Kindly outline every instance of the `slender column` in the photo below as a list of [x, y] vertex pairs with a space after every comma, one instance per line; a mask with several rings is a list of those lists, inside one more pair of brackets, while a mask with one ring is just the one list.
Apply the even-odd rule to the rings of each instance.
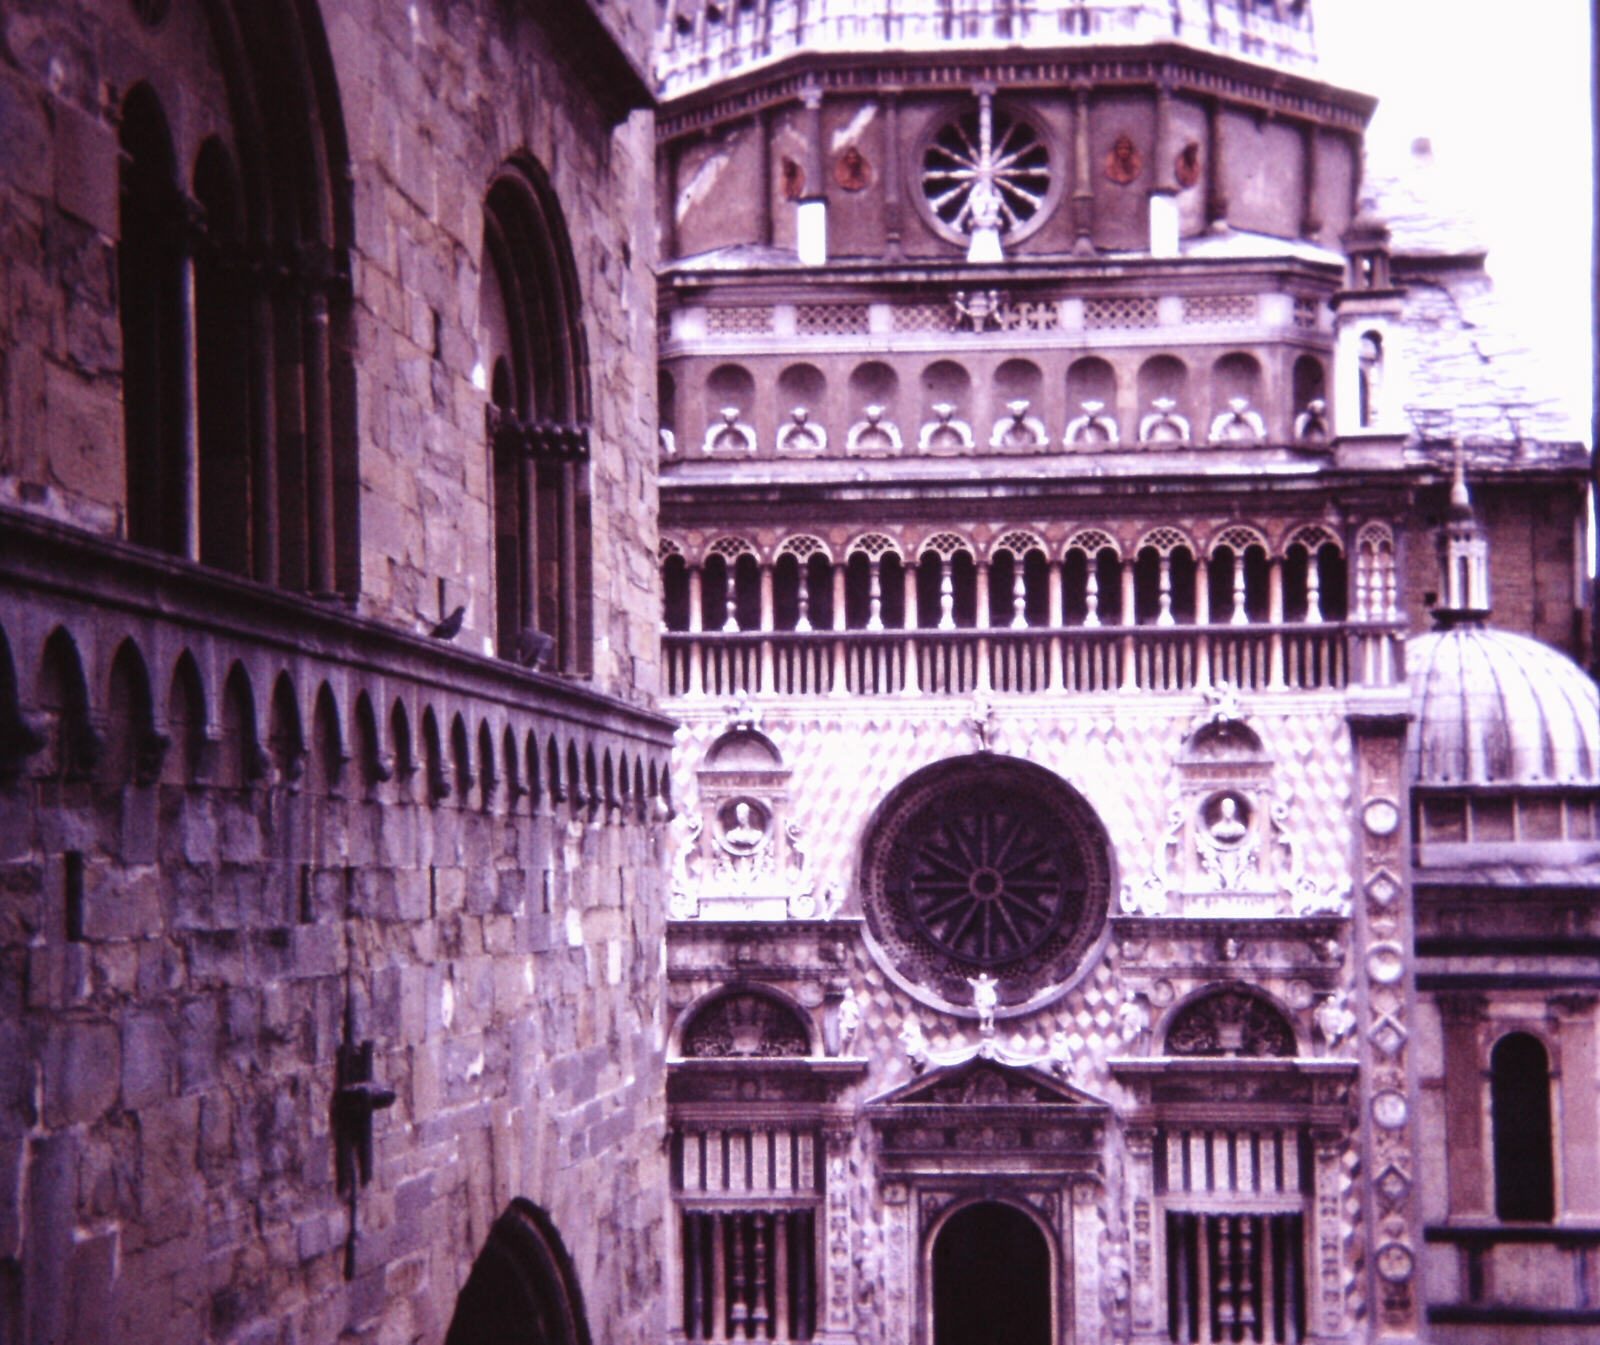
[[1269, 619], [1274, 628], [1271, 635], [1270, 647], [1269, 689], [1281, 690], [1284, 686], [1284, 653], [1281, 626], [1284, 611], [1282, 557], [1272, 557], [1269, 562], [1269, 587], [1268, 591]]
[[1048, 690], [1055, 693], [1064, 689], [1064, 667], [1061, 630], [1064, 621], [1063, 576], [1062, 566], [1055, 562], [1047, 562], [1048, 588], [1048, 623], [1050, 630]]
[[917, 633], [920, 623], [920, 615], [916, 567], [904, 566], [902, 570], [905, 620], [907, 635], [905, 643], [905, 670], [903, 690], [906, 695], [919, 695], [920, 670], [918, 666], [919, 645]]
[[[759, 619], [761, 631], [769, 636], [774, 628], [773, 569], [770, 565], [761, 565], [759, 571]], [[760, 652], [759, 689], [762, 694], [771, 694], [774, 689], [773, 642], [768, 638], [762, 641]]]
[[986, 633], [991, 627], [990, 580], [990, 566], [987, 560], [976, 563], [975, 626], [978, 632], [975, 650], [976, 664], [976, 688], [981, 691], [988, 691], [992, 685], [989, 665], [990, 643]]
[[899, 88], [886, 88], [882, 94], [885, 120], [885, 149], [882, 174], [884, 207], [884, 225], [887, 255], [892, 259], [902, 256], [903, 209], [901, 177]]
[[1196, 638], [1196, 654], [1195, 685], [1198, 690], [1211, 686], [1211, 677], [1209, 635], [1206, 629], [1211, 622], [1210, 601], [1210, 573], [1211, 557], [1202, 554], [1197, 560], [1195, 578], [1195, 622], [1199, 628]]
[[[832, 572], [833, 597], [832, 610], [832, 628], [837, 633], [847, 630], [847, 615], [846, 606], [848, 557], [845, 563], [834, 566]], [[832, 694], [843, 695], [847, 689], [846, 640], [836, 636], [833, 642]]]
[[1086, 83], [1074, 86], [1073, 135], [1074, 180], [1071, 208], [1075, 240], [1072, 251], [1079, 256], [1093, 256], [1096, 250], [1093, 240], [1094, 204], [1090, 158], [1090, 132], [1089, 87]]
[[1176, 623], [1172, 613], [1171, 552], [1161, 552], [1159, 559], [1158, 612], [1156, 624], [1160, 626], [1171, 626]]
[[315, 595], [329, 595], [335, 592], [333, 496], [334, 488], [331, 415], [329, 403], [329, 318], [327, 293], [318, 286], [307, 296], [305, 314], [305, 354], [304, 369], [307, 464], [308, 590]]
[[569, 461], [561, 464], [559, 494], [559, 532], [560, 554], [559, 589], [559, 615], [563, 670], [571, 673], [579, 672], [577, 580], [578, 557], [577, 548], [577, 500], [578, 464]]
[[744, 1215], [734, 1214], [726, 1217], [732, 1228], [732, 1271], [730, 1279], [731, 1322], [735, 1337], [745, 1334], [742, 1328], [749, 1316], [745, 1259]]
[[1148, 202], [1149, 250], [1152, 257], [1174, 257], [1178, 255], [1179, 227], [1174, 161], [1175, 155], [1172, 132], [1172, 94], [1170, 84], [1164, 76], [1156, 91], [1153, 181]]
[[1098, 556], [1089, 557], [1086, 567], [1086, 576], [1085, 597], [1086, 613], [1083, 625], [1087, 627], [1097, 627], [1102, 624], [1099, 612], [1099, 593]]
[[1232, 610], [1229, 623], [1236, 625], [1248, 624], [1248, 615], [1246, 593], [1245, 559], [1243, 553], [1234, 553], [1232, 560]]
[[700, 633], [703, 629], [703, 571], [700, 565], [691, 565], [687, 567], [689, 600], [688, 629], [689, 633]]
[[1314, 238], [1320, 233], [1322, 226], [1317, 203], [1319, 166], [1318, 159], [1318, 132], [1316, 123], [1307, 121], [1302, 127], [1302, 155], [1303, 171], [1300, 233], [1303, 238]]
[[727, 1263], [725, 1248], [725, 1225], [728, 1217], [717, 1213], [711, 1217], [712, 1233], [711, 1244], [712, 1266], [711, 1319], [709, 1337], [712, 1341], [726, 1339], [728, 1292], [726, 1271]]
[[773, 1216], [774, 1311], [775, 1327], [774, 1338], [782, 1342], [791, 1339], [789, 1328], [789, 1263], [788, 1240], [789, 1226], [792, 1215], [787, 1212], [781, 1212]]
[[869, 573], [869, 613], [867, 627], [868, 631], [880, 631], [884, 629], [881, 613], [882, 606], [880, 561], [877, 556], [870, 560]]
[[257, 288], [250, 302], [250, 422], [252, 481], [254, 578], [267, 585], [280, 583], [278, 452], [273, 373], [275, 368], [274, 318], [272, 300], [267, 290], [264, 275], [253, 277]]
[[1131, 691], [1138, 689], [1137, 662], [1137, 643], [1134, 630], [1137, 623], [1135, 571], [1136, 558], [1127, 558], [1122, 561], [1122, 624], [1125, 629], [1123, 640], [1123, 667], [1122, 690]]
[[774, 185], [772, 175], [771, 130], [771, 116], [769, 108], [761, 108], [754, 119], [754, 127], [759, 157], [759, 199], [757, 205], [757, 223], [759, 240], [768, 246], [772, 245], [774, 236], [773, 205]]
[[1321, 623], [1324, 619], [1320, 604], [1320, 575], [1317, 552], [1308, 547], [1306, 582], [1307, 604], [1306, 621], [1312, 623]]
[[[703, 629], [703, 571], [699, 565], [687, 566], [689, 597], [688, 630], [691, 636], [699, 637]], [[704, 646], [701, 638], [693, 638], [688, 643], [688, 672], [687, 695], [697, 696], [703, 694], [703, 666]]]
[[521, 544], [519, 587], [519, 627], [524, 632], [537, 629], [538, 532], [537, 507], [537, 462], [524, 446], [518, 465], [520, 484], [519, 501]]
[[807, 558], [797, 558], [798, 562], [797, 606], [796, 631], [803, 633], [812, 631], [813, 627], [809, 617], [809, 607], [810, 603], [809, 584], [810, 567]]
[[955, 624], [953, 613], [953, 580], [945, 558], [941, 555], [938, 559], [939, 573], [940, 612], [938, 630], [954, 630]]
[[1229, 203], [1227, 194], [1226, 163], [1226, 134], [1222, 107], [1219, 100], [1212, 100], [1208, 106], [1209, 167], [1207, 177], [1207, 225], [1214, 232], [1225, 232], [1228, 228]]
[[827, 213], [821, 121], [822, 89], [815, 85], [808, 85], [802, 92], [803, 113], [802, 118], [804, 187], [797, 214], [797, 250], [800, 263], [807, 266], [821, 266], [828, 260]]
[[198, 331], [194, 250], [199, 219], [204, 212], [197, 202], [184, 198], [186, 217], [179, 263], [181, 296], [180, 313], [183, 328], [179, 346], [184, 351], [183, 458], [183, 556], [192, 562], [201, 559], [199, 434]]
[[1015, 556], [1013, 565], [1012, 592], [1013, 614], [1009, 625], [1014, 629], [1025, 629], [1028, 625], [1026, 610], [1026, 594], [1025, 557]]

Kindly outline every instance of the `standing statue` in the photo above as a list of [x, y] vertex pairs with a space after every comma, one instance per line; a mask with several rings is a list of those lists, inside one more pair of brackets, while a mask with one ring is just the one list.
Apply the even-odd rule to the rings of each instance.
[[977, 978], [966, 978], [973, 991], [973, 1003], [978, 1015], [980, 1035], [987, 1037], [992, 1036], [995, 1030], [995, 1013], [998, 1007], [998, 980], [986, 973], [981, 973]]

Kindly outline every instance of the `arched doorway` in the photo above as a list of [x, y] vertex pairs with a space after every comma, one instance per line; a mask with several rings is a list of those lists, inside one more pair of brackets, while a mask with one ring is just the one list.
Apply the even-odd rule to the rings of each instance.
[[1012, 1205], [991, 1201], [971, 1204], [950, 1216], [936, 1236], [932, 1252], [933, 1345], [985, 1345], [1002, 1338], [1010, 1345], [1049, 1345], [1051, 1338], [1051, 1255], [1044, 1234], [1032, 1219]]

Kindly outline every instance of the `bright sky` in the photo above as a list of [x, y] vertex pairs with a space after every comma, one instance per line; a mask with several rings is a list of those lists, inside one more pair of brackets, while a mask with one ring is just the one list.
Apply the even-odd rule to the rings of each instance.
[[1576, 436], [1589, 440], [1593, 295], [1591, 245], [1593, 222], [1590, 8], [1583, 0], [1518, 0], [1513, 4], [1473, 0], [1314, 0], [1321, 77], [1375, 95], [1381, 100], [1367, 140], [1369, 161], [1378, 172], [1398, 169], [1418, 136], [1432, 141], [1436, 177], [1478, 227], [1500, 298], [1541, 355], [1552, 393], [1568, 401]]

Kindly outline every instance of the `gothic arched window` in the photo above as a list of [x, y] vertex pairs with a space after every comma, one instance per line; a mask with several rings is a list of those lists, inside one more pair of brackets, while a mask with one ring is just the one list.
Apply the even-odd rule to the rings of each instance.
[[1490, 1073], [1496, 1216], [1502, 1220], [1549, 1221], [1554, 1218], [1554, 1176], [1549, 1059], [1544, 1045], [1530, 1033], [1516, 1032], [1503, 1037], [1491, 1052]]
[[589, 451], [587, 363], [576, 269], [561, 209], [543, 169], [529, 159], [518, 159], [504, 166], [491, 183], [485, 203], [481, 312], [493, 375], [488, 416], [492, 474], [497, 648], [502, 656], [536, 664], [547, 659], [564, 673], [588, 672], [590, 612], [587, 463]]
[[348, 159], [331, 57], [313, 7], [282, 0], [216, 0], [206, 6], [216, 66], [205, 74], [224, 90], [231, 119], [189, 115], [169, 121], [149, 83], [136, 82], [122, 104], [118, 280], [123, 349], [127, 530], [132, 541], [267, 583], [323, 596], [355, 591], [359, 566], [354, 391], [348, 258], [353, 226]]

